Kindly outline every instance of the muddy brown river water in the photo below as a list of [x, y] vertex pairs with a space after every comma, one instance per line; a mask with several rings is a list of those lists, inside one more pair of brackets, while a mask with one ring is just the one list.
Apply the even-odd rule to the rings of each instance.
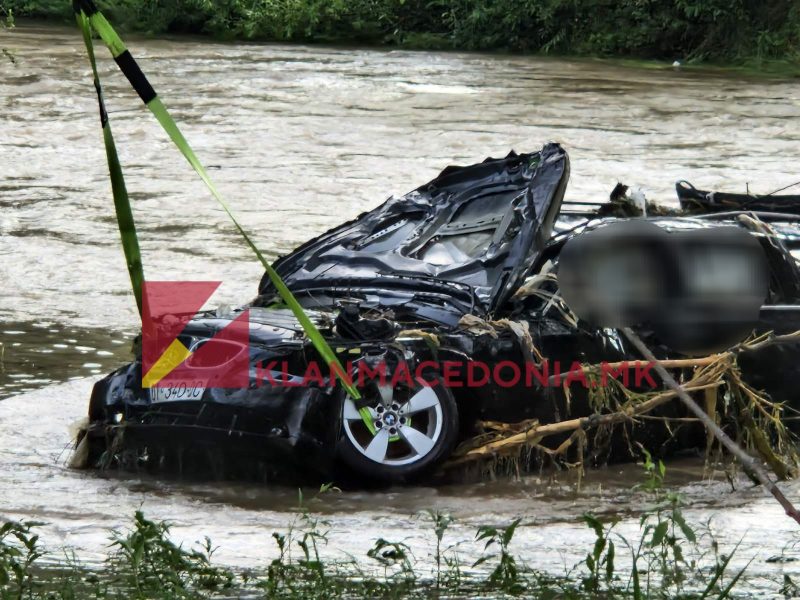
[[[800, 86], [794, 81], [750, 79], [712, 72], [633, 68], [605, 61], [576, 61], [474, 54], [250, 44], [223, 44], [189, 39], [155, 40], [131, 38], [126, 41], [222, 190], [265, 253], [274, 258], [332, 226], [375, 206], [392, 193], [403, 193], [434, 177], [444, 166], [539, 148], [547, 139], [561, 142], [571, 154], [572, 176], [567, 195], [572, 200], [604, 198], [618, 180], [643, 188], [650, 199], [673, 200], [675, 180], [687, 179], [702, 187], [767, 193], [795, 181], [800, 140]], [[83, 416], [93, 379], [124, 361], [138, 322], [118, 239], [88, 64], [76, 29], [27, 25], [0, 31], [0, 45], [14, 58], [0, 57], [0, 516], [46, 521], [45, 540], [74, 546], [88, 561], [104, 555], [108, 528], [122, 526], [141, 505], [149, 516], [174, 521], [176, 535], [190, 542], [208, 535], [220, 546], [219, 560], [242, 566], [262, 566], [275, 554], [270, 532], [286, 528], [298, 497], [294, 489], [165, 481], [71, 471], [65, 464], [73, 424]], [[466, 485], [330, 494], [312, 507], [331, 521], [329, 553], [344, 550], [361, 557], [379, 535], [408, 542], [423, 559], [434, 543], [430, 525], [417, 514], [426, 509], [449, 510], [459, 519], [447, 534], [451, 542], [472, 539], [476, 526], [524, 517], [513, 546], [528, 564], [558, 572], [582, 558], [592, 537], [577, 517], [586, 510], [623, 516], [622, 531], [636, 531], [643, 498], [630, 489], [640, 478], [638, 466], [625, 466], [591, 472], [579, 491], [568, 478], [531, 477]], [[225, 282], [211, 301], [236, 305], [253, 297], [262, 270], [199, 181], [128, 86], [104, 49], [100, 49], [101, 74], [140, 232], [146, 276], [150, 279], [211, 279]], [[797, 528], [764, 493], [741, 482], [734, 492], [725, 480], [706, 481], [696, 460], [670, 463], [668, 481], [686, 493], [690, 521], [710, 522], [725, 546], [743, 541], [736, 558], [742, 565], [755, 556], [747, 584], [754, 593], [772, 595], [783, 572], [798, 576], [796, 564], [766, 562], [797, 538]], [[800, 484], [784, 485], [788, 494], [800, 502]]]

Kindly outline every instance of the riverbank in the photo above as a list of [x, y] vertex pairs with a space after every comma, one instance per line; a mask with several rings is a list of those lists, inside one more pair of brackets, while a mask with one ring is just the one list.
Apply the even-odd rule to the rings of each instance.
[[[640, 549], [641, 598], [693, 597], [671, 587], [659, 595], [660, 555], [670, 559], [663, 567], [676, 569], [670, 582], [687, 592], [707, 588], [721, 559], [733, 556], [708, 597], [717, 599], [743, 568], [744, 576], [736, 581], [734, 597], [779, 597], [784, 576], [799, 582], [796, 527], [774, 500], [742, 475], [705, 470], [702, 459], [671, 460], [664, 474], [650, 462], [587, 470], [581, 478], [575, 470], [474, 484], [353, 491], [305, 488], [301, 497], [294, 488], [216, 481], [173, 480], [134, 473], [83, 471], [67, 468], [75, 422], [83, 416], [92, 381], [89, 377], [0, 401], [0, 489], [5, 490], [0, 511], [0, 567], [27, 563], [28, 547], [18, 534], [29, 540], [39, 534], [37, 553], [45, 552], [20, 572], [35, 592], [23, 598], [66, 598], [431, 597], [439, 564], [440, 597], [505, 597], [507, 588], [523, 587], [523, 597], [634, 597], [632, 553]], [[143, 579], [157, 571], [165, 582], [193, 589], [215, 567], [220, 587], [193, 593], [150, 594], [159, 583]], [[490, 580], [502, 557], [499, 538], [519, 518], [519, 524], [508, 535], [506, 554], [515, 561], [516, 575], [507, 569]], [[216, 549], [211, 566], [191, 551], [202, 552], [205, 535]], [[598, 562], [593, 555], [598, 536], [595, 522], [584, 518], [592, 513], [602, 526], [604, 542]], [[598, 564], [600, 595], [581, 587]], [[142, 554], [139, 563], [110, 543], [120, 539]], [[605, 580], [609, 540], [616, 546], [612, 578]], [[17, 598], [13, 581], [4, 585], [0, 574], [0, 598]], [[798, 498], [798, 481], [780, 484], [788, 496]], [[147, 589], [141, 595], [130, 590], [136, 572]], [[40, 522], [27, 532], [12, 524], [23, 521]], [[314, 541], [320, 554], [308, 560], [301, 542], [312, 552]], [[672, 544], [677, 543], [686, 562], [674, 560]], [[45, 596], [47, 590], [66, 590], [75, 594]], [[232, 587], [225, 587], [223, 573], [232, 573]], [[31, 406], [42, 418], [31, 419]], [[362, 585], [366, 582], [374, 586], [370, 594]], [[140, 510], [146, 518], [131, 519]], [[161, 522], [173, 524], [167, 533]]]
[[[466, 0], [456, 2], [412, 0], [338, 0], [331, 2], [304, 0], [245, 2], [238, 0], [168, 0], [160, 2], [97, 0], [111, 21], [123, 30], [152, 34], [189, 33], [208, 35], [219, 39], [391, 46], [412, 49], [441, 50], [471, 50], [652, 60], [686, 65], [711, 64], [737, 66], [757, 72], [800, 75], [800, 6], [784, 0], [722, 2], [711, 0], [657, 4], [628, 0], [604, 6], [602, 12], [590, 1], [545, 0], [537, 2]], [[73, 19], [68, 4], [59, 0], [0, 0], [4, 14], [65, 22]]]
[[529, 526], [519, 518], [506, 523], [479, 526], [470, 541], [452, 535], [453, 515], [432, 509], [417, 515], [430, 541], [422, 547], [396, 531], [373, 531], [374, 542], [363, 557], [344, 551], [345, 558], [331, 558], [328, 551], [329, 520], [313, 512], [335, 488], [324, 486], [308, 501], [300, 494], [294, 516], [285, 529], [271, 533], [276, 552], [271, 560], [261, 556], [261, 566], [246, 570], [225, 565], [214, 558], [217, 548], [209, 537], [187, 546], [173, 538], [169, 522], [151, 520], [139, 509], [126, 529], [108, 531], [105, 558], [94, 564], [80, 561], [71, 547], [53, 548], [39, 537], [40, 522], [7, 520], [0, 528], [0, 598], [56, 599], [89, 598], [188, 599], [261, 597], [304, 598], [375, 597], [392, 598], [469, 597], [513, 598], [518, 596], [565, 599], [698, 597], [707, 598], [749, 597], [756, 589], [771, 596], [794, 596], [800, 589], [780, 564], [795, 560], [791, 552], [780, 552], [767, 560], [779, 566], [754, 587], [747, 574], [752, 558], [742, 567], [732, 561], [739, 547], [721, 548], [712, 527], [689, 524], [683, 515], [681, 495], [662, 490], [663, 466], [645, 462], [648, 507], [642, 515], [638, 530], [617, 528], [618, 519], [604, 520], [585, 512], [579, 519], [592, 535], [579, 550], [570, 539], [563, 551], [586, 556], [574, 564], [564, 563], [562, 573], [544, 571], [520, 554], [513, 541], [518, 528]]

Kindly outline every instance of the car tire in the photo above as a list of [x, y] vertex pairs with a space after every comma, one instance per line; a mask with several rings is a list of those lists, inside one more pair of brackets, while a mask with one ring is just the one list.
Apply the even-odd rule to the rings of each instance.
[[338, 444], [338, 456], [364, 483], [407, 483], [430, 473], [449, 457], [457, 441], [459, 429], [459, 416], [457, 406], [451, 391], [440, 382], [430, 383], [419, 380], [410, 388], [402, 383], [394, 388], [373, 386], [373, 392], [364, 394], [373, 423], [372, 432], [368, 429], [354, 402], [347, 394], [343, 395], [341, 410], [341, 433]]

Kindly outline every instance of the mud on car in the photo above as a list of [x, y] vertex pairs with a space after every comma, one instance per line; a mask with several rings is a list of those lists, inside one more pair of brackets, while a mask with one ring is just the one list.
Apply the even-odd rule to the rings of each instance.
[[[309, 378], [309, 366], [323, 362], [292, 313], [282, 304], [269, 278], [262, 278], [256, 299], [237, 310], [202, 312], [188, 318], [179, 336], [188, 349], [200, 348], [248, 310], [249, 341], [233, 351], [248, 362], [248, 383], [238, 388], [195, 385], [143, 388], [141, 346], [133, 360], [96, 383], [89, 404], [89, 423], [81, 443], [89, 466], [191, 472], [211, 477], [307, 480], [349, 477], [358, 482], [404, 482], [435, 473], [447, 461], [457, 444], [476, 435], [478, 422], [516, 423], [533, 418], [543, 424], [596, 411], [584, 388], [565, 393], [563, 382], [550, 386], [553, 370], [524, 377], [527, 365], [615, 362], [639, 357], [616, 328], [596, 326], [577, 316], [559, 293], [559, 256], [568, 241], [624, 220], [646, 221], [667, 234], [734, 226], [754, 237], [763, 252], [768, 287], [754, 330], [780, 333], [800, 329], [800, 270], [791, 252], [798, 237], [792, 217], [740, 211], [642, 217], [618, 202], [565, 202], [570, 169], [567, 153], [557, 144], [546, 144], [539, 152], [515, 154], [465, 167], [448, 167], [435, 179], [305, 243], [273, 265], [358, 384], [361, 398], [355, 401], [324, 368]], [[767, 375], [795, 361], [797, 346], [783, 346], [742, 362], [744, 376], [776, 398], [785, 400], [797, 382], [793, 367], [780, 382]], [[688, 427], [678, 436], [661, 424], [639, 423], [626, 434], [666, 453], [700, 446], [706, 442], [702, 428]], [[685, 353], [648, 324], [639, 322], [636, 329], [661, 358]], [[596, 461], [624, 459], [625, 445], [611, 439], [591, 450]], [[480, 385], [471, 385], [469, 366], [479, 364], [493, 375]], [[359, 379], [357, 373], [381, 371], [383, 376]], [[704, 317], [715, 329], [713, 310]]]

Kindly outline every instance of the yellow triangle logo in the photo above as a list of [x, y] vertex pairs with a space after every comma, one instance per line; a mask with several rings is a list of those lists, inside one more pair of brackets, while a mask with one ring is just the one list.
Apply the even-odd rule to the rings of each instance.
[[184, 344], [180, 340], [175, 339], [143, 378], [142, 385], [143, 388], [150, 388], [154, 386], [161, 380], [187, 359], [192, 354]]

